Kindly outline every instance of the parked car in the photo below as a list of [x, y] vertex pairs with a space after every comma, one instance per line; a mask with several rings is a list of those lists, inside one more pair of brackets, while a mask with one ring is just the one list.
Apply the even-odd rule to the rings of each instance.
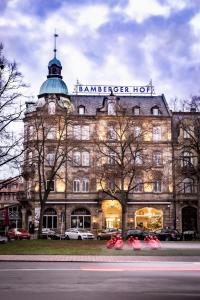
[[121, 234], [121, 230], [119, 229], [113, 228], [110, 228], [103, 230], [98, 233], [97, 235], [97, 239], [100, 240], [107, 240], [111, 239], [114, 235], [119, 235]]
[[159, 229], [161, 230], [157, 230], [154, 232], [156, 236], [157, 236], [159, 240], [166, 241], [179, 241], [183, 239], [183, 237], [181, 233], [176, 230], [172, 229]]
[[136, 237], [140, 240], [144, 240], [145, 237], [151, 235], [151, 236], [155, 236], [155, 233], [150, 231], [145, 231], [137, 229], [129, 229], [126, 234], [126, 239], [127, 239], [131, 236]]
[[84, 229], [76, 228], [70, 228], [72, 229], [68, 229], [65, 233], [65, 239], [74, 239], [79, 240], [94, 239], [95, 237], [92, 233]]
[[8, 229], [7, 236], [10, 239], [21, 239], [19, 240], [26, 239], [30, 239], [31, 235], [30, 234], [26, 229], [20, 228], [16, 229], [18, 228], [13, 228], [9, 230]]
[[49, 228], [42, 228], [42, 233], [40, 237], [43, 239], [54, 239], [54, 237], [56, 234], [57, 233], [53, 230]]
[[0, 243], [3, 244], [7, 243], [8, 242], [8, 238], [5, 236], [0, 235]]

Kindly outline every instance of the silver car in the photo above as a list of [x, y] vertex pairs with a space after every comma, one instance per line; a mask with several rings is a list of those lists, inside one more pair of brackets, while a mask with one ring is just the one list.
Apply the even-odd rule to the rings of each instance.
[[5, 236], [1, 236], [0, 234], [0, 243], [4, 244], [8, 242], [8, 238]]
[[72, 229], [68, 229], [65, 233], [65, 239], [67, 239], [84, 240], [90, 239], [91, 240], [95, 238], [95, 236], [90, 232], [86, 230], [78, 228], [70, 228]]

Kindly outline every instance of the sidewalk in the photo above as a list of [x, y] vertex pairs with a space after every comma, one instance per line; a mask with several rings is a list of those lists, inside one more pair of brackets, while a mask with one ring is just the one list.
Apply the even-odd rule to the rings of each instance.
[[120, 262], [137, 262], [142, 261], [140, 262], [149, 261], [162, 261], [170, 262], [168, 261], [175, 262], [200, 262], [200, 256], [98, 256], [88, 255], [90, 256], [85, 255], [79, 256], [81, 255], [0, 255], [0, 261], [7, 261], [12, 262], [16, 261], [27, 262], [111, 262], [115, 263]]

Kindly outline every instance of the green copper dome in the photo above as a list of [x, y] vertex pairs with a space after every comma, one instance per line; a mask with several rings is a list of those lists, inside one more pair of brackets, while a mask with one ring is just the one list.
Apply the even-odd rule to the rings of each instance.
[[52, 78], [48, 78], [42, 85], [40, 89], [39, 95], [46, 94], [68, 94], [68, 89], [65, 83], [61, 78], [57, 77], [50, 77]]

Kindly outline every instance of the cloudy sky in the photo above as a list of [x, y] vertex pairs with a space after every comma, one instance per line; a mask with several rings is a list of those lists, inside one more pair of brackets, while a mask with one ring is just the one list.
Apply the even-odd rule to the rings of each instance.
[[185, 99], [193, 95], [200, 94], [200, 0], [56, 0], [0, 0], [0, 39], [3, 43], [6, 56], [11, 60], [16, 60], [27, 84], [30, 84], [27, 94], [37, 97], [42, 82], [46, 79], [48, 62], [53, 56], [53, 36], [55, 27], [59, 35], [57, 43], [58, 50], [57, 55], [63, 66], [63, 77], [71, 93], [77, 79], [83, 84], [145, 85], [152, 79], [157, 94], [164, 93], [168, 101], [176, 97]]

